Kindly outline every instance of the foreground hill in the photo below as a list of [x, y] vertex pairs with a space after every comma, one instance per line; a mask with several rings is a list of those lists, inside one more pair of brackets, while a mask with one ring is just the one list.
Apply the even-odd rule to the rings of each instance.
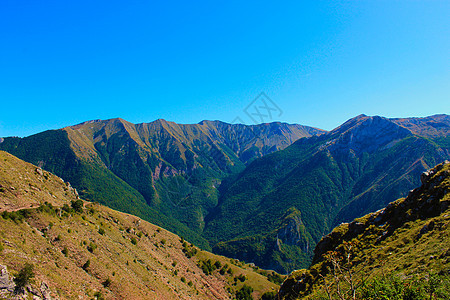
[[391, 203], [383, 209], [339, 226], [321, 240], [315, 248], [313, 265], [308, 269], [293, 272], [283, 284], [279, 293], [280, 299], [429, 299], [450, 299], [450, 162], [446, 161], [421, 175], [422, 185], [409, 193], [407, 197]]
[[310, 265], [315, 244], [337, 224], [379, 209], [400, 197], [419, 184], [419, 174], [450, 157], [450, 116], [438, 115], [425, 118], [393, 119], [361, 115], [346, 122], [332, 131], [319, 135], [301, 139], [285, 149], [266, 156], [251, 163], [242, 173], [224, 182], [221, 187], [221, 195], [218, 206], [208, 218], [204, 234], [213, 246], [213, 252], [255, 263], [262, 267], [287, 272]]
[[[263, 293], [275, 291], [279, 287], [268, 279], [275, 281], [281, 278], [277, 274], [257, 269], [234, 260], [202, 251], [178, 236], [134, 216], [112, 210], [101, 205], [80, 200], [75, 189], [58, 177], [33, 165], [24, 162], [6, 152], [0, 151], [0, 269], [0, 297], [12, 298], [33, 297], [37, 299], [230, 299], [237, 293], [247, 293], [258, 299]], [[34, 266], [31, 272], [25, 272], [27, 264]], [[35, 274], [33, 279], [25, 274]]]
[[243, 170], [247, 164], [255, 159], [284, 148], [298, 139], [323, 132], [311, 127], [281, 123], [274, 123], [249, 126], [238, 124], [229, 124], [217, 121], [204, 121], [198, 124], [180, 124], [159, 120], [149, 123], [133, 124], [121, 119], [91, 121], [59, 130], [46, 131], [26, 138], [10, 138], [0, 139], [0, 150], [5, 150], [22, 159], [39, 166], [71, 182], [83, 198], [101, 203], [118, 210], [136, 215], [186, 237], [206, 249], [210, 248], [208, 243], [201, 235], [204, 225], [204, 219], [210, 209], [216, 206], [218, 195], [217, 188], [223, 178]]

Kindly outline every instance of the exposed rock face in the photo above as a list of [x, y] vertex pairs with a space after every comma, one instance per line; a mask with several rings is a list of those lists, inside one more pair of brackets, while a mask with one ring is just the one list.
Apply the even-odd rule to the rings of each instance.
[[402, 139], [411, 134], [408, 130], [396, 124], [385, 118], [376, 116], [372, 117], [362, 115], [348, 121], [327, 134], [331, 136], [336, 135], [336, 137], [321, 147], [326, 148], [332, 152], [351, 152], [357, 155], [363, 151], [369, 153], [371, 153], [383, 147], [392, 147], [396, 141]]
[[0, 265], [0, 296], [6, 297], [10, 295], [14, 291], [16, 286], [12, 279], [11, 279], [6, 266]]
[[42, 295], [42, 299], [45, 300], [51, 300], [50, 288], [48, 286], [45, 282], [42, 282], [40, 287], [40, 291]]
[[303, 223], [299, 214], [287, 218], [285, 222], [285, 226], [278, 230], [277, 241], [280, 240], [285, 244], [290, 245], [295, 245], [299, 246], [305, 252], [309, 252], [309, 243], [308, 239], [306, 235], [305, 227]]

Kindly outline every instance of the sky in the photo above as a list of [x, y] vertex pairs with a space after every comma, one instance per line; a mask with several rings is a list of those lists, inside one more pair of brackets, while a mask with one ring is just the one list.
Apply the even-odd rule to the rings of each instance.
[[352, 117], [361, 114], [391, 117], [418, 117], [443, 113], [450, 114], [450, 1], [227, 1], [159, 1], [137, 0], [117, 1], [1, 0], [0, 5], [0, 136], [26, 136], [50, 129], [56, 129], [94, 119], [122, 118], [133, 123], [150, 122], [160, 118], [179, 123], [197, 123], [205, 119], [248, 124], [277, 121], [307, 125], [330, 130]]

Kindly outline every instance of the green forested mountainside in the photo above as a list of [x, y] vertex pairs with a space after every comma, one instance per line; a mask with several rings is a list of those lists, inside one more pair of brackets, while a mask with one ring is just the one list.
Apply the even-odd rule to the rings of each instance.
[[0, 148], [56, 174], [60, 176], [77, 188], [84, 198], [101, 203], [122, 211], [134, 214], [172, 231], [182, 235], [203, 248], [210, 249], [209, 244], [201, 235], [204, 225], [204, 219], [209, 210], [217, 205], [218, 192], [217, 188], [224, 177], [243, 170], [246, 164], [255, 159], [264, 155], [284, 148], [299, 138], [323, 132], [307, 126], [273, 123], [250, 126], [228, 124], [216, 121], [204, 121], [198, 124], [186, 125], [160, 120], [151, 123], [133, 124], [121, 119], [104, 120], [99, 120], [87, 122], [59, 130], [48, 131], [24, 138], [6, 138], [1, 140]]
[[422, 174], [421, 179], [422, 185], [410, 192], [406, 198], [401, 198], [379, 211], [340, 225], [329, 234], [323, 237], [314, 250], [314, 260], [311, 267], [293, 272], [283, 284], [278, 295], [279, 299], [449, 299], [450, 295], [450, 163], [447, 161]]
[[119, 212], [98, 204], [81, 200], [69, 183], [45, 170], [23, 161], [6, 152], [0, 151], [0, 299], [234, 299], [244, 288], [254, 298], [259, 299], [263, 294], [276, 292], [283, 277], [271, 271], [265, 271], [229, 258], [202, 251], [183, 238], [132, 215]]
[[[380, 117], [370, 117], [362, 115], [348, 121], [331, 132], [317, 136], [301, 139], [286, 149], [264, 157], [253, 162], [239, 175], [224, 184], [218, 206], [208, 217], [204, 235], [214, 245], [213, 250], [219, 253], [250, 261], [264, 267], [286, 272], [309, 265], [315, 244], [334, 226], [342, 222], [381, 208], [391, 201], [403, 196], [418, 183], [419, 175], [428, 168], [450, 157], [450, 150], [439, 140], [434, 140], [430, 135], [420, 136], [392, 120]], [[432, 117], [417, 123], [415, 132], [435, 132], [425, 128], [418, 131], [417, 127], [434, 125], [442, 122], [442, 116], [438, 116], [439, 122]], [[442, 130], [448, 130], [448, 125], [444, 125]], [[290, 214], [295, 211], [295, 218]]]

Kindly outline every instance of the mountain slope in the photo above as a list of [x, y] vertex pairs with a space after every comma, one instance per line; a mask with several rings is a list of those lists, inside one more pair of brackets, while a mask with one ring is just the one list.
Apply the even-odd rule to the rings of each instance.
[[[259, 297], [265, 292], [274, 290], [278, 287], [250, 266], [200, 250], [176, 235], [144, 221], [137, 217], [112, 210], [101, 205], [80, 200], [75, 189], [58, 177], [33, 165], [24, 162], [5, 152], [0, 151], [0, 262], [1, 274], [0, 297], [14, 298], [13, 292], [16, 287], [11, 279], [28, 263], [34, 266], [35, 278], [26, 289], [29, 298], [33, 295], [37, 299], [69, 299], [75, 298], [86, 299], [229, 299], [245, 285], [253, 287], [253, 297]], [[202, 270], [211, 265], [221, 266], [216, 270], [211, 269], [206, 273]], [[261, 274], [273, 275], [258, 269]], [[233, 279], [245, 276], [244, 281]], [[226, 265], [225, 272], [220, 272]]]
[[[311, 259], [314, 246], [334, 225], [378, 209], [403, 195], [417, 184], [419, 175], [428, 168], [450, 157], [450, 149], [443, 146], [427, 136], [423, 137], [389, 119], [361, 115], [346, 122], [334, 130], [324, 134], [307, 138], [302, 138], [284, 150], [266, 156], [255, 161], [233, 180], [223, 184], [220, 204], [209, 218], [204, 234], [214, 246], [213, 250], [224, 255], [232, 256], [283, 272], [288, 272], [296, 268], [307, 266]], [[443, 127], [444, 135], [448, 127]]]
[[[333, 261], [338, 263], [342, 269], [348, 270], [353, 275], [352, 282], [356, 290], [356, 299], [366, 299], [365, 293], [370, 288], [373, 292], [384, 287], [389, 287], [385, 280], [395, 282], [399, 279], [404, 290], [398, 288], [397, 295], [406, 292], [410, 288], [422, 293], [421, 287], [428, 288], [427, 297], [434, 299], [447, 299], [450, 294], [448, 275], [450, 271], [450, 217], [448, 209], [450, 205], [450, 163], [447, 161], [424, 173], [421, 177], [422, 185], [409, 193], [407, 197], [391, 203], [385, 208], [348, 223], [341, 224], [321, 240], [315, 249], [313, 265], [308, 269], [293, 272], [283, 284], [279, 293], [280, 299], [303, 299], [308, 295], [312, 299], [328, 296], [324, 295], [325, 288], [337, 297], [336, 279], [342, 279], [341, 291], [344, 295], [351, 289], [340, 274], [333, 277]], [[418, 297], [413, 299], [423, 299], [423, 295]], [[379, 286], [371, 284], [377, 281]], [[435, 294], [431, 298], [430, 291]], [[343, 259], [348, 256], [350, 260]], [[442, 289], [438, 290], [439, 285]]]
[[198, 124], [185, 125], [159, 120], [149, 123], [133, 124], [121, 119], [91, 121], [59, 130], [48, 131], [25, 138], [4, 138], [0, 144], [0, 148], [56, 174], [69, 181], [76, 187], [84, 198], [104, 204], [116, 209], [136, 215], [182, 235], [204, 248], [209, 249], [208, 242], [200, 235], [204, 226], [204, 219], [209, 210], [217, 205], [217, 188], [222, 178], [242, 170], [246, 164], [254, 159], [284, 148], [299, 138], [323, 132], [307, 126], [273, 123], [250, 126], [228, 124], [216, 121], [204, 121]]

